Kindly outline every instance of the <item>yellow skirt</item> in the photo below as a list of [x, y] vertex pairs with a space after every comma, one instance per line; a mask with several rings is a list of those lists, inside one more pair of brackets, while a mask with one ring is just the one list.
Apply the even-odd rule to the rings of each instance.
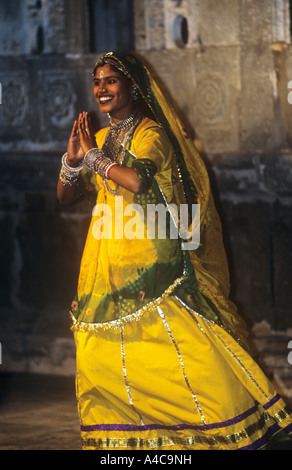
[[111, 322], [107, 325], [97, 324], [92, 331], [85, 331], [76, 327], [74, 333], [77, 349], [77, 364], [76, 385], [83, 449], [116, 450], [226, 450], [245, 449], [252, 450], [266, 448], [272, 440], [282, 435], [284, 430], [287, 434], [292, 433], [292, 415], [284, 402], [260, 368], [243, 348], [221, 327], [205, 319], [189, 309], [177, 297], [168, 297], [153, 310], [132, 321]]

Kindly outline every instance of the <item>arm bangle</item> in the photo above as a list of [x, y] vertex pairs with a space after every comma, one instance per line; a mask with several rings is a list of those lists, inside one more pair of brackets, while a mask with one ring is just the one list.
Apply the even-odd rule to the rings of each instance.
[[110, 164], [106, 167], [104, 174], [106, 179], [109, 179], [108, 175], [109, 171], [113, 166], [117, 166], [119, 164], [115, 162], [114, 162]]

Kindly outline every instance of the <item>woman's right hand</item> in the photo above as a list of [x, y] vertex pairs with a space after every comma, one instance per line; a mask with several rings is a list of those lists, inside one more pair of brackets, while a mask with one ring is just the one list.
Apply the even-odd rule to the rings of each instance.
[[69, 140], [67, 150], [67, 161], [68, 165], [72, 167], [76, 167], [80, 164], [84, 157], [84, 151], [82, 150], [78, 129], [78, 122], [79, 121], [75, 120]]

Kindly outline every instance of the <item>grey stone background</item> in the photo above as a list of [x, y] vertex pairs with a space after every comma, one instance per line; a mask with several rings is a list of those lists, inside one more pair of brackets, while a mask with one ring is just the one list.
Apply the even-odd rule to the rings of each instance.
[[[90, 216], [90, 208], [86, 202], [80, 201], [68, 207], [61, 207], [57, 202], [56, 189], [61, 157], [65, 150], [73, 121], [80, 111], [87, 110], [95, 120], [97, 130], [108, 121], [99, 114], [91, 92], [91, 71], [97, 57], [115, 45], [135, 51], [148, 65], [184, 121], [189, 132], [203, 154], [209, 171], [217, 207], [221, 217], [230, 267], [233, 299], [253, 330], [255, 341], [267, 364], [287, 396], [292, 397], [292, 366], [288, 361], [288, 343], [292, 338], [291, 306], [292, 252], [292, 106], [289, 102], [292, 62], [290, 2], [286, 0], [147, 0], [119, 1], [119, 15], [115, 17], [116, 1], [87, 0], [0, 0], [0, 73], [1, 93], [0, 116], [0, 274], [0, 334], [2, 370], [68, 375], [74, 374], [75, 354], [68, 313], [70, 304], [75, 292], [80, 260]], [[93, 17], [97, 14], [107, 26], [99, 36]]]

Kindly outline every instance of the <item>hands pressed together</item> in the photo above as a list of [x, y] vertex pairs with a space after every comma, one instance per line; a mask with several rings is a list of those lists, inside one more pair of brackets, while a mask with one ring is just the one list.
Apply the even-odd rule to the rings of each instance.
[[[62, 164], [69, 167], [64, 170], [63, 178], [59, 177], [57, 192], [59, 200], [62, 204], [66, 204], [72, 202], [75, 196], [75, 181], [77, 181], [78, 175], [82, 168], [82, 162], [87, 152], [92, 149], [96, 149], [97, 145], [90, 120], [86, 112], [82, 112], [74, 122], [67, 149], [67, 153], [62, 157], [66, 159]], [[111, 163], [106, 172], [105, 176], [113, 181], [118, 187], [119, 185], [137, 194], [141, 192], [142, 188], [141, 180], [137, 175], [135, 169], [120, 166], [120, 165]], [[103, 162], [98, 162], [103, 166]], [[109, 163], [105, 162], [106, 166]]]
[[73, 126], [71, 134], [69, 139], [67, 151], [68, 154], [67, 159], [69, 165], [73, 167], [77, 167], [83, 159], [86, 153], [91, 149], [96, 147], [96, 143], [90, 120], [86, 111], [79, 114], [78, 120], [75, 120]]

